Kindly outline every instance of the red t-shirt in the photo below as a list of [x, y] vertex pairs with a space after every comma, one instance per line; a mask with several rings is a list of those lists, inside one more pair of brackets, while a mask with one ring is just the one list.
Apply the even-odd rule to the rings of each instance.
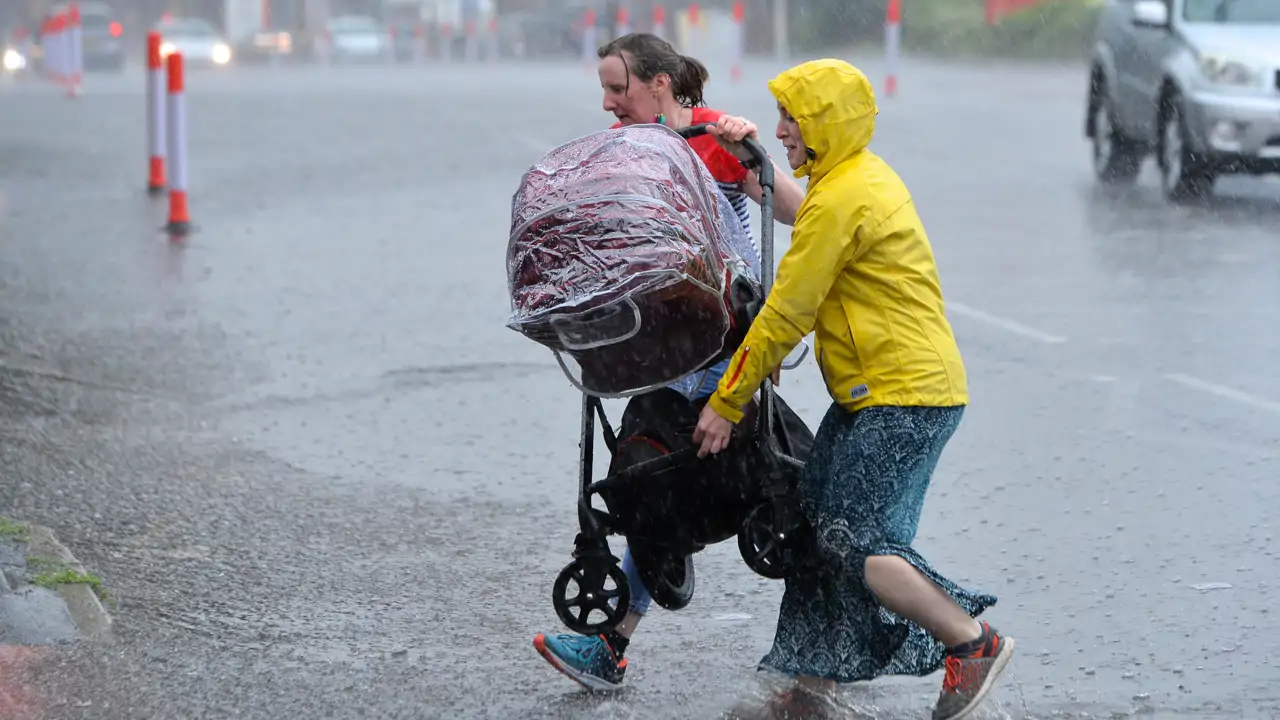
[[[702, 160], [715, 180], [720, 183], [737, 184], [744, 182], [748, 176], [748, 172], [737, 158], [720, 146], [712, 136], [704, 135], [688, 140], [690, 146]], [[704, 107], [694, 107], [692, 111], [691, 124], [715, 123], [724, 113]], [[611, 129], [621, 128], [621, 123], [615, 123]]]

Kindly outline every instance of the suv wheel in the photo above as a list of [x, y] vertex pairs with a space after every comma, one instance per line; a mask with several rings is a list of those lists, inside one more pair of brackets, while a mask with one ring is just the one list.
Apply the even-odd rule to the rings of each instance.
[[1092, 152], [1094, 174], [1103, 183], [1132, 183], [1139, 173], [1144, 153], [1138, 143], [1127, 137], [1115, 123], [1112, 103], [1104, 85], [1100, 83], [1093, 98], [1093, 125]]
[[1192, 153], [1186, 142], [1188, 136], [1179, 98], [1174, 95], [1165, 101], [1159, 124], [1159, 164], [1161, 171], [1161, 184], [1163, 193], [1167, 199], [1178, 201], [1206, 196], [1211, 194], [1216, 177], [1213, 172], [1204, 167], [1203, 161]]

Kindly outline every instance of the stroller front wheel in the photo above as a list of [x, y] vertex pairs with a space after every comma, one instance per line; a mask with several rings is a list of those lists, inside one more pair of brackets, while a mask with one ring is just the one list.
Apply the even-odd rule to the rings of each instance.
[[[622, 621], [628, 610], [630, 602], [630, 588], [625, 574], [612, 557], [602, 558], [585, 557], [573, 559], [558, 575], [553, 586], [553, 605], [559, 618], [570, 629], [585, 635], [592, 635], [609, 631]], [[593, 619], [593, 612], [602, 615], [601, 619]]]

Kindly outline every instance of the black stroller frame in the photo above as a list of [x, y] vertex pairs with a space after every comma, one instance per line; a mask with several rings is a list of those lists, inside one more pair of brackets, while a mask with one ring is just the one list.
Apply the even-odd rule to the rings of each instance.
[[[620, 623], [628, 611], [632, 593], [619, 559], [611, 553], [606, 537], [622, 533], [619, 528], [626, 525], [618, 515], [592, 507], [592, 497], [697, 461], [697, 447], [684, 448], [625, 467], [598, 481], [593, 481], [595, 423], [598, 418], [606, 447], [613, 456], [618, 452], [618, 437], [606, 417], [600, 398], [583, 392], [580, 445], [580, 490], [577, 504], [580, 529], [574, 540], [573, 560], [558, 574], [553, 587], [553, 604], [559, 618], [572, 630], [585, 634], [604, 633]], [[747, 565], [759, 575], [772, 579], [785, 579], [804, 563], [812, 536], [794, 493], [794, 479], [805, 463], [785, 452], [774, 431], [778, 403], [770, 377], [763, 381], [751, 440], [760, 443], [755, 456], [761, 480], [753, 490], [754, 506], [742, 521], [737, 536], [739, 551]], [[688, 604], [692, 594], [693, 576], [692, 555], [667, 558], [678, 563], [655, 568], [650, 557], [645, 568], [632, 542], [632, 557], [655, 602], [668, 609], [679, 609]], [[774, 167], [761, 144], [748, 138], [743, 143], [756, 164], [762, 190], [761, 279], [765, 298], [773, 282]], [[709, 124], [699, 124], [676, 131], [687, 139], [706, 134]], [[588, 617], [597, 610], [605, 615], [602, 621], [589, 622]], [[570, 580], [579, 587], [576, 595], [568, 596]], [[763, 302], [763, 298], [749, 311], [751, 320]], [[684, 549], [695, 553], [703, 547], [696, 543]], [[673, 571], [681, 577], [662, 579]], [[605, 587], [611, 579], [617, 588]]]

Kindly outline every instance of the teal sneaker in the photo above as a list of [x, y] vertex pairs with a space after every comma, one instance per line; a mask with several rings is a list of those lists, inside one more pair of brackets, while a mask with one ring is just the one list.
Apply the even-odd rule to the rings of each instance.
[[570, 678], [592, 691], [611, 691], [619, 689], [622, 685], [627, 665], [627, 658], [618, 660], [615, 653], [602, 635], [588, 636], [569, 634], [549, 636], [539, 634], [534, 637], [534, 647], [551, 665]]

